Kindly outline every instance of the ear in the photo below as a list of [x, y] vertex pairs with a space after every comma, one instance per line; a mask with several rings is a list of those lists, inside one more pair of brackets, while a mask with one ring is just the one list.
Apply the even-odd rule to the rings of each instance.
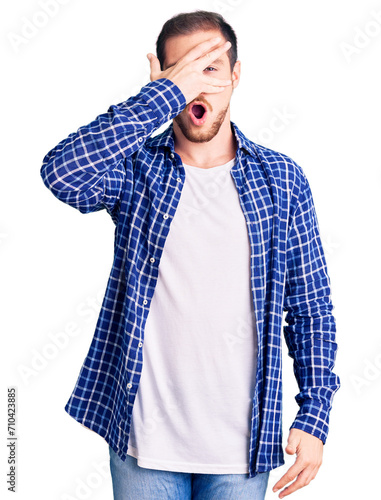
[[241, 69], [241, 62], [237, 60], [233, 68], [232, 74], [233, 88], [236, 88], [238, 85], [240, 79]]

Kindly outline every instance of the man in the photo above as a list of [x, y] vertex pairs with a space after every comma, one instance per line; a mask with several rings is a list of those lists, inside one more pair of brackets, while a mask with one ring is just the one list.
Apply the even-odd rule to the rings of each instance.
[[[57, 198], [84, 213], [106, 209], [116, 226], [114, 262], [91, 346], [65, 410], [76, 420], [101, 435], [109, 445], [114, 499], [264, 499], [270, 470], [284, 464], [282, 440], [281, 336], [283, 311], [287, 311], [284, 333], [300, 391], [296, 398], [300, 409], [290, 429], [286, 453], [297, 455], [295, 463], [273, 487], [281, 499], [309, 483], [315, 477], [321, 464], [333, 396], [340, 386], [339, 378], [332, 372], [337, 349], [329, 281], [310, 187], [302, 169], [286, 156], [250, 142], [230, 119], [230, 98], [241, 77], [235, 33], [219, 14], [201, 11], [176, 16], [165, 23], [157, 41], [157, 57], [150, 53], [151, 81], [138, 94], [114, 106], [62, 142], [46, 155], [41, 171], [43, 181]], [[174, 120], [162, 134], [152, 137], [153, 132], [169, 120]]]

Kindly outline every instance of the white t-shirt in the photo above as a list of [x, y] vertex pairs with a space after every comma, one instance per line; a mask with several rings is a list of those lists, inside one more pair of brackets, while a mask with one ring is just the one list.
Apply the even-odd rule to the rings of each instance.
[[193, 473], [247, 473], [253, 392], [255, 384], [257, 349], [257, 338], [250, 281], [250, 246], [246, 222], [230, 170], [234, 164], [234, 159], [223, 165], [205, 169], [184, 164], [186, 177], [180, 201], [169, 231], [160, 263], [158, 279], [145, 328], [142, 374], [133, 410], [128, 453], [138, 459], [138, 465], [146, 468]]

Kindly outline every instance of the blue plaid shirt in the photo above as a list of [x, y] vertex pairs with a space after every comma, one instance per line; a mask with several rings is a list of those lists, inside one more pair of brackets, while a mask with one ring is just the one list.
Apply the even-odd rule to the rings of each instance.
[[[106, 209], [115, 224], [114, 260], [92, 342], [65, 410], [77, 421], [102, 436], [122, 460], [126, 458], [133, 406], [141, 374], [145, 324], [157, 281], [161, 255], [180, 197], [185, 178], [185, 171], [179, 155], [175, 152], [172, 124], [162, 133], [152, 137], [153, 132], [184, 109], [186, 102], [181, 90], [168, 79], [159, 79], [144, 86], [138, 94], [111, 108], [61, 142], [45, 156], [41, 170], [42, 181], [58, 199], [85, 213]], [[291, 427], [303, 430], [319, 438], [325, 443], [333, 397], [340, 385], [339, 377], [332, 372], [337, 349], [329, 279], [310, 187], [302, 169], [288, 157], [253, 143], [231, 122], [237, 142], [236, 160], [231, 172], [247, 224], [251, 248], [251, 288], [256, 317], [258, 350], [256, 382], [253, 398], [249, 460], [249, 477], [285, 464], [282, 446], [282, 394], [281, 349], [283, 312], [286, 311], [284, 334], [289, 354], [294, 360], [294, 371], [300, 391], [295, 397], [300, 409]]]

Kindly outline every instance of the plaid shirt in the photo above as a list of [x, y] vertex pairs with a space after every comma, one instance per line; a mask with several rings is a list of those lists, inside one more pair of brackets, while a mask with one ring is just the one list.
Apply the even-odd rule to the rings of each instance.
[[[108, 111], [61, 142], [45, 156], [41, 170], [42, 181], [58, 199], [85, 213], [106, 209], [115, 224], [114, 260], [92, 342], [65, 410], [76, 420], [102, 436], [122, 460], [126, 458], [132, 411], [142, 369], [142, 352], [145, 325], [158, 276], [161, 255], [180, 197], [185, 178], [185, 171], [179, 155], [175, 152], [172, 123], [163, 133], [150, 137], [155, 130], [182, 111], [187, 103], [180, 89], [168, 79], [159, 79], [144, 86], [138, 94], [119, 104], [111, 106]], [[326, 441], [332, 399], [341, 382], [333, 370], [337, 348], [329, 279], [310, 187], [302, 169], [288, 157], [253, 143], [231, 122], [237, 142], [236, 161], [231, 171], [247, 226], [251, 248], [251, 288], [256, 317], [258, 350], [256, 381], [253, 399], [249, 456], [249, 477], [285, 464], [282, 446], [282, 390], [281, 351], [283, 311], [286, 311], [284, 334], [289, 354], [294, 360], [294, 371], [300, 391], [295, 397], [300, 408], [290, 428], [298, 428]]]

